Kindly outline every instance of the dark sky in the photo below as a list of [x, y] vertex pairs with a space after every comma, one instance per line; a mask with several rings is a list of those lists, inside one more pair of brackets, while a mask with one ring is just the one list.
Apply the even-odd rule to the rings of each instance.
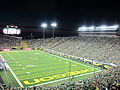
[[109, 24], [115, 24], [120, 23], [120, 15], [119, 2], [118, 2], [114, 0], [104, 1], [106, 0], [94, 0], [96, 1], [90, 0], [68, 0], [1, 0], [0, 3], [0, 23], [1, 25], [8, 24], [14, 24], [26, 26], [34, 26], [39, 27], [41, 22], [45, 21], [49, 23], [53, 22], [51, 21], [56, 21], [58, 22], [58, 26], [62, 28], [71, 28], [73, 29], [83, 25], [89, 25], [96, 24], [94, 25]]

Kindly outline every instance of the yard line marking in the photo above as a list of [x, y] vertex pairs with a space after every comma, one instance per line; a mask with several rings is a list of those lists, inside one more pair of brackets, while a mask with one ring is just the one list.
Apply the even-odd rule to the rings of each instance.
[[[80, 64], [81, 65], [89, 67], [93, 68], [94, 68], [94, 65], [93, 66], [93, 67], [92, 66], [84, 65], [87, 63], [83, 64], [82, 64], [76, 61], [71, 61], [73, 60], [68, 59], [55, 55], [45, 52], [43, 53], [46, 53], [53, 56], [64, 59], [68, 61], [69, 61]], [[98, 70], [101, 70], [99, 69], [95, 68]], [[44, 51], [40, 51], [42, 52]]]
[[[80, 65], [93, 68], [95, 67], [94, 66], [90, 66], [88, 63], [88, 65], [80, 63], [76, 61], [72, 61], [73, 60], [68, 59], [55, 55], [44, 52], [45, 54], [49, 54], [49, 55], [63, 59], [67, 61], [69, 61], [75, 63], [79, 64]], [[64, 79], [55, 80], [55, 81], [47, 82], [48, 84], [56, 81], [57, 83], [57, 81], [62, 80], [66, 80], [68, 78], [64, 78]], [[97, 68], [94, 69], [96, 69], [100, 71], [89, 72], [91, 73], [86, 73], [87, 76], [87, 74], [95, 73], [93, 72], [98, 72], [103, 71]], [[12, 56], [8, 55], [10, 58], [14, 60], [14, 56], [13, 58]], [[74, 77], [78, 77], [82, 75], [85, 75], [85, 74], [82, 74]], [[9, 54], [8, 52], [7, 54]], [[41, 50], [41, 52], [42, 52], [42, 51]], [[70, 78], [70, 77], [69, 76], [69, 78]], [[43, 84], [44, 84], [44, 83], [43, 82]], [[68, 63], [69, 63], [69, 62], [68, 62]]]
[[[25, 80], [35, 78], [41, 78], [41, 77], [53, 75], [54, 74], [46, 74], [48, 75], [43, 75], [35, 77], [30, 78], [20, 79], [21, 80]], [[82, 68], [80, 69], [76, 69], [79, 70], [88, 69], [86, 68]], [[51, 72], [60, 71], [62, 70], [60, 70], [56, 70], [54, 71]], [[61, 74], [62, 74], [66, 72], [60, 73], [62, 72], [58, 73]], [[40, 73], [39, 72], [37, 73], [36, 74], [36, 75]], [[25, 75], [23, 76], [27, 76], [29, 75]], [[57, 72], [56, 74], [58, 74]], [[43, 74], [44, 74], [44, 73], [43, 72]], [[30, 73], [30, 75], [31, 75], [31, 74]], [[21, 75], [21, 77], [22, 77], [22, 76]]]
[[[43, 85], [55, 82], [61, 81], [69, 79], [73, 78], [72, 77], [71, 75], [71, 77], [62, 79], [57, 80], [45, 83], [34, 85], [36, 86]], [[77, 77], [78, 77], [91, 74], [93, 73], [102, 71], [103, 70], [98, 70], [100, 71], [97, 71], [89, 73], [83, 74], [76, 76], [73, 77]], [[29, 86], [32, 87], [34, 86]]]
[[[14, 73], [8, 64], [5, 62], [6, 69], [7, 67], [9, 69], [13, 76], [21, 87], [23, 87], [23, 85], [22, 84]], [[3, 61], [5, 61], [1, 54], [0, 55], [1, 56]], [[9, 55], [10, 57], [10, 54]]]

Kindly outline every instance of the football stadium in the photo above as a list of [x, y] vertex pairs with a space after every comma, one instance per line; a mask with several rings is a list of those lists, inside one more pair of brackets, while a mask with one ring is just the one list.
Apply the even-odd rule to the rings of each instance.
[[[13, 35], [18, 34], [20, 34], [20, 29], [17, 28], [19, 27], [13, 26], [8, 26], [2, 30], [4, 34], [0, 34], [0, 84], [1, 82], [0, 90], [119, 90], [120, 88], [120, 37], [116, 30], [120, 27], [115, 25], [113, 26], [101, 26], [97, 27], [93, 26], [89, 27], [79, 27], [77, 31], [78, 31], [78, 36], [59, 37], [55, 37], [53, 32], [53, 37], [47, 38], [45, 36], [43, 31], [43, 38], [39, 38], [35, 39], [34, 38], [28, 39], [22, 39], [21, 37], [15, 36]], [[42, 25], [43, 29], [47, 26], [43, 23]], [[56, 26], [54, 22], [53, 26]]]

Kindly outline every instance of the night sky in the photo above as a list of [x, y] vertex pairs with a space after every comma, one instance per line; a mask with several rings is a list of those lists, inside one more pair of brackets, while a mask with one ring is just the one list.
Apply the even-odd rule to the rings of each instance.
[[61, 28], [73, 30], [77, 29], [80, 26], [87, 25], [85, 26], [95, 25], [99, 25], [108, 24], [106, 25], [120, 24], [120, 17], [119, 2], [118, 2], [114, 0], [104, 1], [106, 0], [95, 0], [97, 1], [89, 0], [67, 0], [4, 0], [0, 1], [0, 25], [13, 24], [19, 25], [20, 26], [24, 26], [37, 27], [39, 28], [41, 23], [43, 22], [47, 22], [49, 24], [53, 21], [59, 22], [58, 23], [58, 27]]

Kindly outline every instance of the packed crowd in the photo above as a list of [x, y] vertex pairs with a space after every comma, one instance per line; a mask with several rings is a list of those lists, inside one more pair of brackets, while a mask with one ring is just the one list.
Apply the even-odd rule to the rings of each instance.
[[21, 40], [14, 37], [12, 37], [5, 35], [0, 35], [0, 49], [4, 48], [8, 48], [6, 49], [11, 48], [17, 45], [18, 47], [20, 44], [20, 42]]
[[[120, 37], [104, 36], [74, 36], [70, 37], [59, 37], [53, 38], [39, 39], [23, 40], [23, 41], [28, 43], [29, 47], [34, 48], [40, 48], [42, 47], [56, 51], [61, 52], [75, 56], [76, 56], [92, 60], [108, 63], [112, 63], [118, 65], [117, 67], [111, 68], [102, 72], [98, 74], [94, 74], [96, 75], [92, 78], [86, 79], [88, 80], [71, 81], [71, 83], [64, 83], [60, 85], [52, 86], [43, 86], [25, 87], [24, 88], [9, 86], [4, 84], [0, 84], [0, 90], [120, 90], [120, 51]], [[13, 39], [8, 39], [10, 38], [0, 36], [0, 48], [10, 48], [16, 45], [17, 42], [19, 47], [19, 40]]]
[[120, 39], [119, 37], [103, 36], [75, 36], [73, 37], [56, 37], [55, 39], [51, 38], [46, 38], [45, 40], [41, 39], [34, 40], [34, 39], [28, 41], [28, 43], [30, 47], [40, 47], [38, 48], [43, 47], [49, 49], [55, 50], [56, 51], [61, 52], [75, 56], [76, 56], [92, 60], [108, 63], [111, 63], [119, 65], [120, 63], [119, 58], [120, 60]]

